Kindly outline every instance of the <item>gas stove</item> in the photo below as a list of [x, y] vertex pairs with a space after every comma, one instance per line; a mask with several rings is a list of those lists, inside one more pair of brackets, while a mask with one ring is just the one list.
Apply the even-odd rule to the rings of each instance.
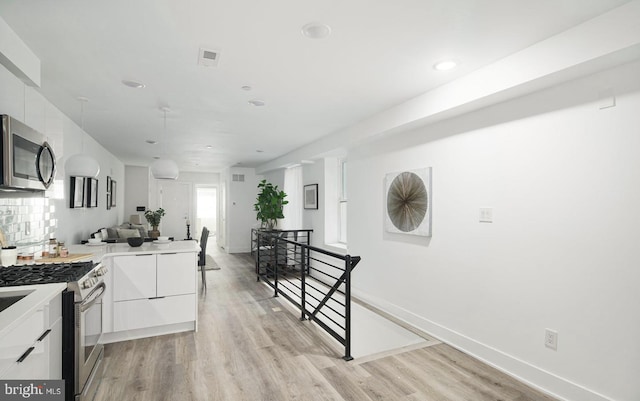
[[92, 399], [102, 376], [104, 347], [101, 341], [102, 333], [102, 298], [106, 290], [106, 285], [103, 277], [107, 272], [107, 268], [100, 263], [88, 262], [79, 262], [27, 265], [21, 266], [12, 266], [0, 268], [0, 287], [56, 283], [67, 283], [67, 290], [62, 292], [62, 377], [65, 381], [65, 400], [70, 401], [86, 401]]
[[11, 266], [0, 268], [0, 287], [56, 283], [67, 282], [67, 288], [75, 293], [76, 301], [82, 300], [93, 290], [103, 282], [102, 276], [108, 271], [101, 263], [95, 263], [91, 261], [85, 262], [58, 263], [46, 264], [24, 265]]
[[0, 286], [12, 286], [69, 282], [76, 281], [93, 269], [95, 265], [93, 262], [76, 262], [72, 263], [65, 263], [43, 264], [15, 266], [0, 268]]
[[97, 265], [93, 262], [87, 262], [60, 263], [46, 264], [24, 265], [11, 266], [0, 268], [0, 287], [40, 284], [56, 283], [63, 282], [76, 282], [92, 270]]

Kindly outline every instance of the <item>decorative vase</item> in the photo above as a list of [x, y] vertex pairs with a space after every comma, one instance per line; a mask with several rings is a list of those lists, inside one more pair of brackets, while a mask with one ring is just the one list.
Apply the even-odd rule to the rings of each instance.
[[157, 239], [160, 235], [160, 231], [159, 233], [158, 228], [157, 226], [153, 226], [152, 228], [153, 229], [148, 232], [150, 238], [155, 239]]
[[278, 222], [277, 221], [269, 220], [264, 222], [263, 221], [262, 228], [263, 230], [268, 231], [272, 231], [277, 230], [278, 224]]

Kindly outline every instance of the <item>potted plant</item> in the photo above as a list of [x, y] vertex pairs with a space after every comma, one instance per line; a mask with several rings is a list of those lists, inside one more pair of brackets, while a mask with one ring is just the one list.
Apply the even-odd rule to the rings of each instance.
[[277, 185], [275, 186], [263, 179], [258, 186], [260, 190], [256, 199], [256, 203], [254, 205], [254, 209], [257, 213], [256, 219], [261, 221], [262, 227], [264, 229], [273, 230], [277, 223], [277, 219], [281, 219], [284, 218], [283, 211], [283, 206], [289, 203], [285, 199], [286, 195], [285, 191], [279, 190]]
[[144, 214], [145, 218], [152, 228], [149, 232], [149, 236], [154, 239], [159, 237], [160, 233], [158, 229], [161, 219], [165, 214], [164, 208], [160, 208], [154, 211], [150, 210], [146, 210]]

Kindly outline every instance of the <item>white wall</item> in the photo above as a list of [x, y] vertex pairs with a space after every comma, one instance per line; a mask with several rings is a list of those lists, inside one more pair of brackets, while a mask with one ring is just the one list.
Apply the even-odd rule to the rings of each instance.
[[[55, 152], [58, 167], [54, 184], [44, 193], [56, 211], [48, 218], [56, 220], [55, 237], [68, 243], [78, 243], [92, 232], [102, 227], [111, 225], [120, 220], [123, 212], [122, 207], [106, 210], [106, 176], [110, 175], [117, 180], [122, 180], [124, 176], [124, 168], [123, 164], [82, 130], [39, 93], [37, 89], [26, 85], [4, 67], [0, 65], [0, 114], [8, 114], [14, 117], [46, 135]], [[80, 152], [87, 153], [99, 162], [101, 169], [99, 176], [98, 208], [69, 209], [69, 177], [65, 175], [64, 164], [69, 156]], [[123, 199], [121, 190], [118, 201], [121, 206]]]
[[284, 190], [284, 174], [285, 168], [282, 168], [274, 170], [264, 173], [262, 179], [266, 179], [266, 180], [274, 185], [277, 185], [280, 190]]
[[[148, 167], [132, 166], [126, 166], [126, 174], [127, 190], [125, 198], [126, 209], [125, 218], [128, 218], [130, 214], [136, 213], [136, 206], [145, 206], [149, 209], [154, 210], [159, 207], [158, 190], [158, 184], [162, 181], [154, 179], [151, 175]], [[220, 182], [220, 173], [185, 172], [180, 172], [176, 183], [189, 183], [193, 191], [191, 198], [194, 203], [190, 209], [192, 214], [187, 218], [191, 221], [195, 221], [195, 201], [196, 197], [195, 190], [198, 185], [214, 186], [218, 186]], [[192, 232], [192, 237], [197, 238], [199, 233]], [[143, 216], [142, 218], [143, 224], [147, 224]], [[139, 212], [142, 216], [144, 212]]]
[[149, 188], [151, 180], [148, 167], [133, 166], [127, 165], [125, 168], [124, 191], [124, 219], [128, 220], [131, 214], [139, 214], [141, 217], [141, 221], [146, 224], [146, 220], [144, 218], [144, 212], [137, 212], [135, 207], [142, 206], [148, 207], [150, 203], [150, 195]]
[[[224, 202], [226, 206], [226, 216], [223, 215], [225, 231], [217, 244], [222, 247], [229, 253], [235, 253], [250, 252], [251, 248], [250, 239], [251, 228], [257, 227], [256, 214], [253, 208], [258, 191], [257, 186], [259, 182], [263, 177], [255, 174], [255, 169], [251, 168], [246, 168], [232, 167], [224, 171], [220, 177], [221, 185], [223, 188], [225, 198]], [[244, 174], [245, 178], [244, 182], [237, 182], [232, 181], [232, 174]]]
[[303, 185], [318, 184], [318, 210], [308, 209], [303, 210], [303, 229], [311, 228], [314, 230], [311, 236], [311, 246], [324, 247], [325, 243], [325, 216], [327, 203], [325, 195], [328, 183], [325, 182], [325, 159], [320, 159], [311, 164], [307, 164], [303, 165]]
[[[55, 194], [56, 216], [58, 220], [57, 233], [58, 239], [64, 240], [68, 243], [78, 243], [100, 228], [110, 226], [122, 221], [124, 213], [123, 205], [124, 201], [124, 164], [105, 149], [73, 122], [64, 115], [62, 147], [55, 148], [58, 165], [58, 171], [56, 175], [56, 180], [64, 180], [63, 200]], [[98, 207], [73, 209], [69, 207], [70, 180], [64, 169], [64, 164], [69, 157], [77, 153], [88, 154], [96, 159], [101, 167], [98, 179]], [[116, 206], [107, 211], [106, 204], [106, 189], [107, 175], [118, 183]], [[50, 191], [46, 191], [48, 197]]]
[[[354, 271], [353, 282], [357, 294], [417, 326], [529, 382], [569, 400], [640, 400], [640, 357], [638, 308], [640, 304], [640, 256], [639, 250], [640, 196], [640, 63], [636, 62], [586, 78], [388, 139], [349, 154], [349, 252], [363, 257], [363, 261]], [[383, 232], [384, 201], [383, 180], [386, 173], [428, 167], [433, 167], [433, 235], [430, 239]], [[599, 110], [598, 91], [611, 87], [616, 94], [616, 107]], [[545, 327], [559, 331], [558, 351], [547, 349], [543, 343]], [[494, 223], [478, 223], [480, 207], [493, 207]]]

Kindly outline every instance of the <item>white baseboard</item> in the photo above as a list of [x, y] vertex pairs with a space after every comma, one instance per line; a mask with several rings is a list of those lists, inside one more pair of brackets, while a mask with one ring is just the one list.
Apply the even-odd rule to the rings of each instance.
[[612, 399], [524, 361], [475, 340], [438, 324], [396, 305], [352, 287], [352, 294], [362, 300], [433, 336], [439, 340], [474, 357], [514, 378], [555, 398], [566, 401], [613, 401]]
[[131, 340], [157, 336], [176, 333], [190, 331], [197, 331], [197, 321], [192, 321], [190, 322], [186, 322], [160, 326], [132, 330], [128, 330], [116, 332], [104, 333], [101, 341], [106, 344], [111, 343]]
[[230, 247], [226, 249], [227, 253], [231, 254], [236, 253], [250, 253], [251, 251], [250, 247]]

